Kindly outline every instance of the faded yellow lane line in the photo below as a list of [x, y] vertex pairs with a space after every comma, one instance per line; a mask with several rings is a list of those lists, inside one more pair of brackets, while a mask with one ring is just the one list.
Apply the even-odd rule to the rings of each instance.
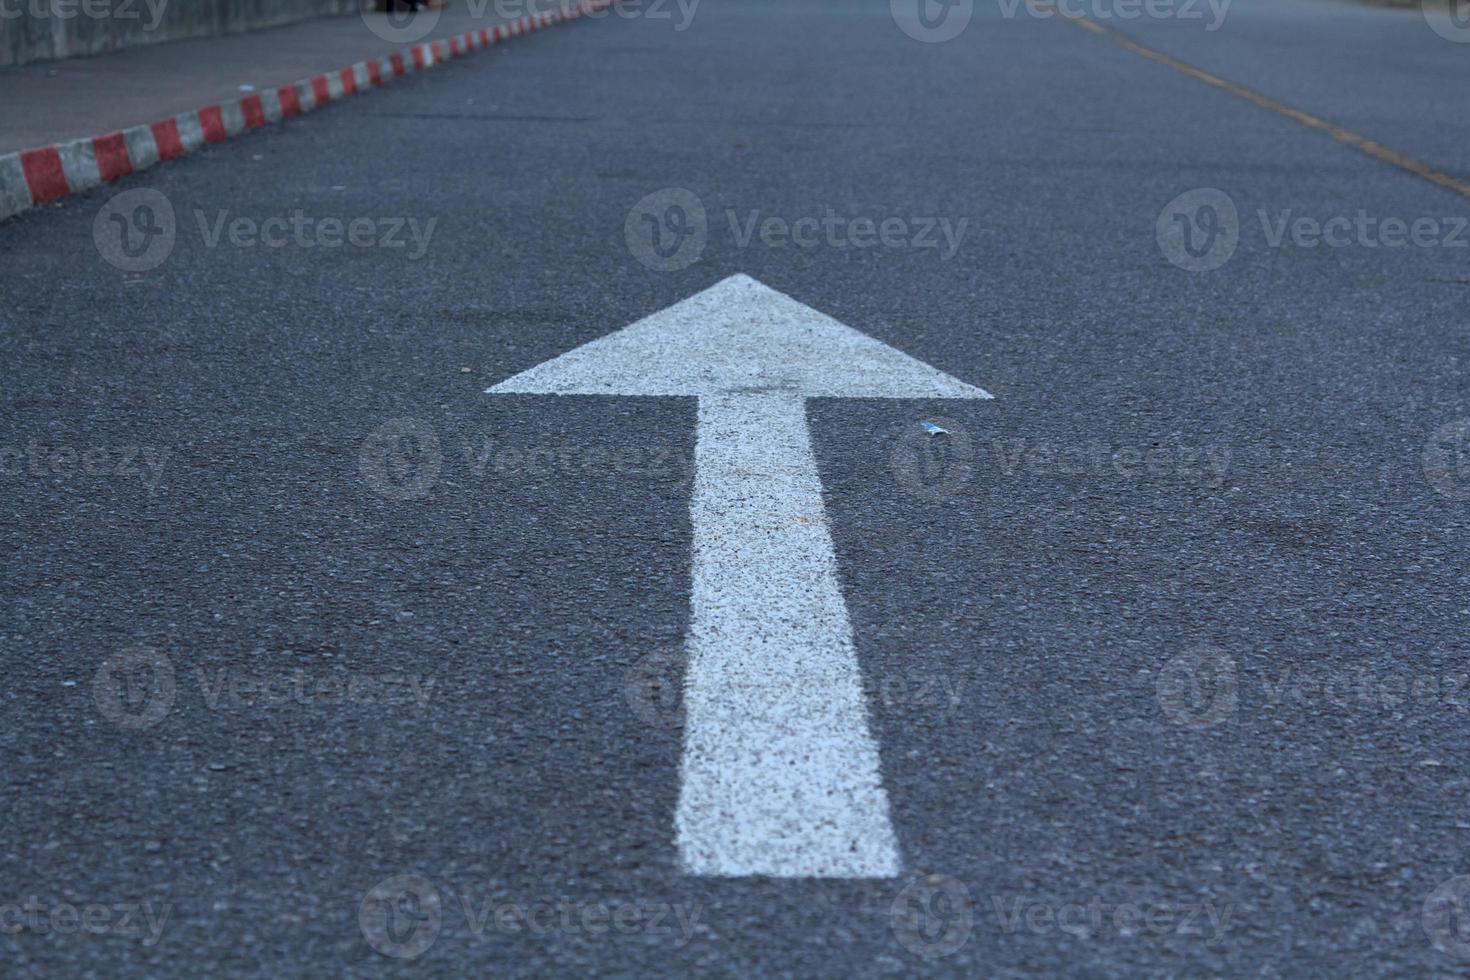
[[1197, 68], [1134, 41], [1125, 34], [1080, 16], [1063, 11], [1050, 3], [1028, 0], [1028, 4], [1036, 11], [1053, 14], [1074, 25], [1187, 76], [1227, 92], [1252, 104], [1291, 119], [1383, 162], [1390, 164], [1464, 197], [1470, 198], [1470, 184], [1406, 155], [1328, 121]]

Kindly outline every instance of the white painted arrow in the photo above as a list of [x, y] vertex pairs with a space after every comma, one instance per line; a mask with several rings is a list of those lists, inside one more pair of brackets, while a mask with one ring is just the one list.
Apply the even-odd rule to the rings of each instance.
[[693, 567], [681, 792], [675, 821], [678, 847], [686, 871], [701, 875], [859, 878], [895, 876], [901, 867], [867, 712], [803, 403], [810, 397], [985, 399], [989, 393], [951, 377], [741, 274], [673, 306], [504, 381], [487, 392], [698, 397], [698, 424], [692, 505]]

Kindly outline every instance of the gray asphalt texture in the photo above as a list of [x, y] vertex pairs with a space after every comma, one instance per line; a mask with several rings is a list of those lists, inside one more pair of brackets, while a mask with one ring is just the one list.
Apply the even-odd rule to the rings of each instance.
[[[1470, 248], [1269, 248], [1256, 212], [1444, 218], [1470, 214], [1469, 201], [1068, 25], [981, 8], [958, 39], [920, 44], [897, 29], [886, 3], [704, 2], [684, 32], [670, 19], [613, 17], [561, 27], [0, 225], [0, 445], [22, 453], [93, 452], [93, 472], [9, 461], [3, 485], [0, 907], [26, 903], [168, 908], [157, 943], [123, 928], [0, 932], [6, 976], [587, 975], [1464, 976], [1470, 960], [1436, 947], [1424, 905], [1439, 886], [1469, 869], [1467, 472], [1427, 480], [1420, 456], [1436, 429], [1469, 417]], [[680, 875], [671, 832], [679, 756], [679, 646], [688, 618], [691, 401], [485, 396], [486, 386], [670, 304], [740, 271], [996, 395], [994, 402], [814, 401], [809, 415], [906, 874], [896, 881], [707, 880]], [[1448, 101], [1470, 58], [1408, 13], [1361, 12], [1345, 3], [1240, 4], [1216, 33], [1142, 22], [1119, 27], [1169, 53], [1470, 176], [1470, 124]], [[195, 217], [289, 215], [438, 219], [424, 259], [385, 248], [207, 248]], [[818, 218], [828, 206], [843, 217], [969, 219], [953, 259], [929, 249], [738, 246], [725, 214]], [[1240, 207], [1241, 245], [1220, 269], [1189, 273], [1162, 256], [1154, 223], [1169, 200], [1198, 186], [1223, 189]], [[179, 215], [178, 244], [157, 270], [125, 274], [98, 257], [93, 221], [114, 192], [156, 188]], [[710, 214], [700, 260], [672, 273], [646, 269], [625, 243], [624, 218], [647, 193], [691, 189]], [[441, 901], [438, 939], [412, 959], [382, 955], [367, 942], [358, 909], [377, 882], [411, 873], [433, 882]], [[96, 695], [99, 668], [139, 647], [167, 657], [176, 687], [155, 725], [119, 726]], [[299, 668], [314, 683], [402, 675], [434, 681], [427, 703], [215, 695], [219, 679], [288, 681]], [[1363, 68], [1334, 54], [1352, 31], [1399, 66], [1372, 105], [1343, 96]], [[949, 886], [916, 943], [894, 920], [895, 902], [914, 880]], [[376, 476], [374, 432], [391, 420], [414, 420], [421, 453]], [[1201, 654], [1233, 663], [1235, 682], [1203, 670], [1197, 702], [1168, 687]], [[594, 931], [579, 916], [596, 904], [638, 910], [634, 927]], [[156, 480], [121, 465], [131, 446], [165, 460]], [[534, 929], [496, 910], [568, 907]], [[920, 420], [942, 420], [943, 444], [913, 438]]]

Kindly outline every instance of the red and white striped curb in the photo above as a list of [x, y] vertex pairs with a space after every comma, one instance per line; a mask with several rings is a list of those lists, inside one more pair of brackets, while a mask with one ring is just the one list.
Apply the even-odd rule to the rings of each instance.
[[93, 138], [86, 138], [0, 156], [0, 221], [35, 206], [106, 183], [270, 123], [298, 116], [313, 109], [521, 35], [578, 18], [609, 6], [614, 0], [581, 0], [575, 3], [564, 2], [559, 10], [529, 15], [507, 23], [438, 40], [416, 44], [392, 54], [232, 101], [208, 106], [161, 121]]

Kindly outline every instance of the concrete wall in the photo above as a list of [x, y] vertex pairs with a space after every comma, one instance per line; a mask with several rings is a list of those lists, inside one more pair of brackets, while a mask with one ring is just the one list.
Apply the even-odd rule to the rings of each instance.
[[285, 24], [313, 17], [356, 12], [361, 0], [0, 0], [0, 65], [15, 65], [34, 61], [96, 54], [121, 48], [184, 38], [232, 33]]

